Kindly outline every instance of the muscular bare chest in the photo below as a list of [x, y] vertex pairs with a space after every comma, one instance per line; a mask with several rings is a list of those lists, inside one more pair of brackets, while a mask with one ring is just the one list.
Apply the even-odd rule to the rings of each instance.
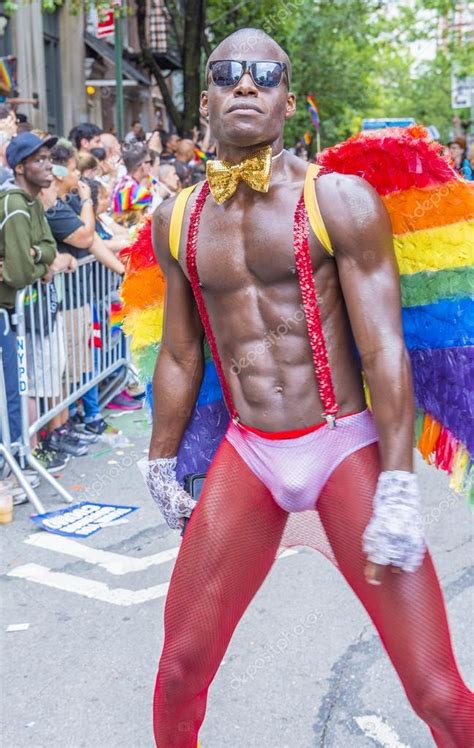
[[[253, 201], [236, 198], [220, 207], [209, 197], [202, 211], [197, 246], [197, 266], [200, 283], [205, 292], [216, 296], [241, 290], [252, 284], [268, 288], [296, 281], [294, 249], [294, 217], [296, 206], [302, 192], [302, 184], [279, 185], [264, 196], [258, 195]], [[314, 240], [310, 240], [314, 270], [321, 260], [321, 253]]]

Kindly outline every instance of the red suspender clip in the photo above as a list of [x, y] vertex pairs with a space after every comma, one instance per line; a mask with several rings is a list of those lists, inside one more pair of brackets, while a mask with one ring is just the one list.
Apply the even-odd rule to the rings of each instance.
[[326, 421], [327, 425], [329, 429], [332, 429], [336, 427], [336, 419], [335, 415], [323, 413], [322, 416]]

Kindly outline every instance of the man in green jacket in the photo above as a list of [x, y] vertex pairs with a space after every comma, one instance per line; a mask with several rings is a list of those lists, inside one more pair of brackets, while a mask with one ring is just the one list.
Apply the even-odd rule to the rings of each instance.
[[6, 154], [8, 163], [14, 172], [13, 178], [2, 185], [0, 195], [0, 259], [3, 265], [0, 286], [0, 306], [9, 309], [14, 308], [16, 291], [23, 288], [41, 278], [48, 280], [49, 269], [56, 256], [56, 245], [44, 215], [44, 209], [38, 197], [41, 189], [49, 187], [53, 178], [49, 152], [58, 138], [50, 138], [44, 141], [32, 133], [27, 132], [19, 135], [10, 142]]
[[52, 266], [56, 256], [56, 244], [45, 217], [43, 207], [38, 196], [41, 190], [49, 186], [53, 178], [49, 152], [58, 139], [54, 137], [43, 140], [28, 131], [16, 137], [8, 145], [6, 156], [9, 167], [13, 170], [14, 176], [0, 187], [0, 308], [5, 310], [0, 316], [0, 346], [5, 380], [11, 440], [16, 442], [21, 432], [20, 403], [18, 380], [16, 342], [15, 337], [8, 324], [7, 316], [14, 310], [16, 292], [41, 278], [48, 282], [53, 274]]

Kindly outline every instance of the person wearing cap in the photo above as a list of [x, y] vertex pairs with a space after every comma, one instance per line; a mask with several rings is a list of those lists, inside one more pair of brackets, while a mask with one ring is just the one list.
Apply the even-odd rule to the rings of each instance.
[[[53, 179], [50, 150], [57, 142], [56, 136], [43, 139], [27, 131], [12, 139], [6, 150], [7, 162], [14, 175], [0, 187], [0, 305], [10, 316], [14, 309], [17, 292], [40, 279], [46, 282], [51, 280], [55, 272], [73, 270], [75, 266], [75, 258], [57, 255], [56, 243], [46, 219], [43, 205], [39, 197], [41, 190], [49, 187]], [[4, 313], [0, 318], [0, 336], [6, 385], [11, 438], [15, 442], [20, 436], [21, 427], [18, 385], [16, 343], [14, 333], [3, 334], [7, 328]], [[44, 467], [53, 472], [63, 468], [65, 463], [55, 455], [44, 453], [40, 445], [33, 452]], [[42, 364], [51, 368], [54, 356], [48, 356], [48, 345], [52, 346], [51, 333], [44, 340], [45, 356], [41, 358]], [[48, 379], [39, 375], [40, 382], [27, 384], [29, 395], [33, 385], [40, 386]], [[35, 343], [32, 335], [27, 334], [27, 349]], [[45, 390], [41, 396], [50, 396]]]
[[11, 140], [6, 151], [7, 162], [13, 173], [13, 177], [2, 184], [0, 196], [0, 257], [3, 262], [2, 277], [0, 284], [0, 306], [9, 309], [14, 309], [16, 291], [44, 277], [49, 277], [49, 269], [56, 256], [56, 244], [46, 221], [42, 204], [38, 197], [41, 190], [49, 186], [53, 178], [52, 167], [49, 156], [50, 150], [58, 139], [53, 137], [43, 140], [32, 133], [22, 133]]
[[466, 139], [460, 135], [448, 143], [449, 152], [453, 162], [454, 167], [458, 173], [462, 175], [466, 180], [471, 181], [474, 179], [472, 167], [466, 155]]

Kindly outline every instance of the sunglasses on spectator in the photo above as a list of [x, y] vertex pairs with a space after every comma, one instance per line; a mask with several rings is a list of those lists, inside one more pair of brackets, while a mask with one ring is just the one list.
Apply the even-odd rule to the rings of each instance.
[[282, 80], [283, 74], [285, 74], [289, 83], [288, 69], [286, 64], [278, 61], [254, 61], [218, 60], [209, 63], [209, 71], [211, 75], [212, 83], [218, 87], [227, 87], [237, 85], [244, 75], [248, 72], [254, 84], [259, 87], [264, 88], [274, 88], [279, 86]]

